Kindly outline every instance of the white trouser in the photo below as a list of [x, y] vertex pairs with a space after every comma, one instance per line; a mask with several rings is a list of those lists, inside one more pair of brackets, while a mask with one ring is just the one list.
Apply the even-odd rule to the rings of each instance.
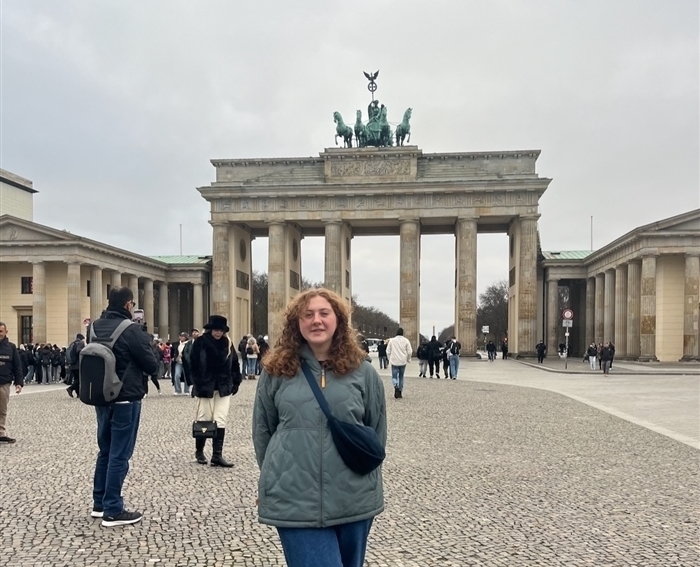
[[214, 391], [214, 398], [195, 398], [196, 402], [197, 414], [196, 421], [216, 421], [218, 428], [225, 429], [229, 412], [231, 399], [231, 395], [221, 397], [218, 391]]

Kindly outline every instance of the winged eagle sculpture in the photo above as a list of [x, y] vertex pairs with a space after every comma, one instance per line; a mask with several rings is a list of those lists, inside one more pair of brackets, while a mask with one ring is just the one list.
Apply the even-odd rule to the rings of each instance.
[[363, 72], [366, 78], [370, 81], [375, 81], [377, 78], [379, 74], [379, 70], [373, 74], [365, 72]]

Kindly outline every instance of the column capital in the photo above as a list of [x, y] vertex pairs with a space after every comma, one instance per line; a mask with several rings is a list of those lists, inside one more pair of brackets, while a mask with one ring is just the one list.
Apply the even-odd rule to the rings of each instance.
[[463, 215], [459, 215], [457, 218], [457, 222], [464, 221], [478, 221], [480, 217], [480, 215], [474, 214], [465, 214]]
[[546, 279], [547, 282], [558, 282], [562, 279], [560, 276], [556, 275], [550, 275], [548, 272]]
[[212, 227], [223, 226], [227, 226], [231, 224], [230, 222], [226, 221], [211, 221], [210, 219], [209, 223]]
[[525, 214], [519, 215], [519, 219], [522, 221], [523, 220], [528, 220], [537, 221], [542, 216], [539, 214], [535, 214], [529, 213], [531, 214]]
[[400, 224], [407, 223], [413, 223], [420, 224], [420, 218], [418, 217], [399, 217], [398, 219]]
[[339, 225], [343, 223], [342, 219], [338, 218], [334, 218], [330, 219], [323, 219], [322, 222], [325, 225]]

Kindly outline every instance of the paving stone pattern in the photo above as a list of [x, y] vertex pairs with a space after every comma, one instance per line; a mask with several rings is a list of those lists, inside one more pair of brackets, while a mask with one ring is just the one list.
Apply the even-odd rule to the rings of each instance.
[[[384, 467], [386, 511], [374, 522], [366, 565], [374, 567], [477, 566], [699, 566], [698, 450], [553, 392], [508, 385], [407, 377], [404, 399], [395, 401], [387, 372], [383, 372], [388, 397], [389, 419], [388, 457]], [[94, 411], [59, 389], [31, 395], [40, 385], [10, 399], [10, 434], [19, 438], [14, 446], [0, 446], [0, 531], [0, 566], [276, 566], [285, 564], [274, 528], [258, 524], [254, 505], [258, 472], [250, 439], [254, 382], [244, 382], [232, 404], [224, 454], [237, 465], [227, 470], [196, 465], [190, 429], [195, 409], [191, 398], [153, 395], [145, 400], [138, 444], [123, 493], [129, 507], [144, 511], [144, 522], [134, 526], [102, 529], [99, 520], [90, 518], [92, 475], [96, 450]], [[522, 365], [503, 365], [503, 372], [521, 372]]]

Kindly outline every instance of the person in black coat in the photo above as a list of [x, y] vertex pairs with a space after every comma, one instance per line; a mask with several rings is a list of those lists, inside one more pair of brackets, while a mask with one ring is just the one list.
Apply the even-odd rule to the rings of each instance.
[[434, 371], [437, 379], [440, 379], [439, 373], [440, 371], [440, 360], [442, 357], [442, 348], [443, 346], [441, 342], [437, 340], [435, 335], [433, 335], [430, 341], [427, 345], [428, 361], [429, 366], [430, 378], [433, 378]]
[[[196, 421], [217, 421], [216, 435], [212, 441], [213, 447], [211, 466], [232, 467], [233, 465], [225, 460], [222, 455], [225, 434], [231, 399], [238, 391], [242, 378], [236, 349], [230, 339], [225, 335], [229, 330], [226, 318], [218, 315], [212, 315], [204, 327], [205, 331], [193, 344], [190, 357], [193, 391], [197, 404]], [[195, 438], [195, 455], [197, 463], [206, 465], [207, 461], [204, 452], [206, 439]]]
[[547, 349], [546, 345], [544, 344], [542, 340], [540, 340], [540, 342], [536, 345], [536, 349], [538, 361], [538, 363], [543, 363]]

